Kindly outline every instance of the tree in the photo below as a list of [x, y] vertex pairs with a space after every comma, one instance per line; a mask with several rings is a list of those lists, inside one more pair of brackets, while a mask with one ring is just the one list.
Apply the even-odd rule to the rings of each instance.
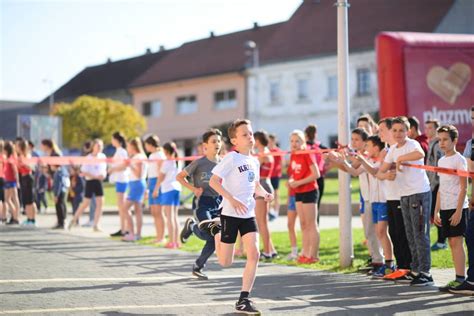
[[129, 138], [142, 135], [146, 129], [146, 122], [144, 118], [134, 107], [112, 99], [104, 99], [85, 95], [77, 98], [71, 104], [65, 103], [58, 103], [51, 113], [62, 118], [63, 134], [63, 141], [66, 146], [74, 148], [80, 148], [85, 141], [97, 138], [102, 138], [107, 144], [110, 140], [112, 135], [115, 131], [120, 131]]

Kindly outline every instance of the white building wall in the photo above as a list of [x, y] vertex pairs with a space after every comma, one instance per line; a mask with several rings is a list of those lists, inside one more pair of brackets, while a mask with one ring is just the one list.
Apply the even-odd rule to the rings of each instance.
[[[263, 129], [277, 135], [283, 149], [288, 149], [288, 134], [295, 129], [303, 129], [309, 124], [316, 124], [318, 128], [318, 138], [325, 145], [329, 145], [329, 137], [337, 135], [337, 98], [328, 97], [328, 77], [337, 75], [337, 60], [336, 55], [267, 65], [265, 65], [257, 69], [252, 69], [248, 78], [248, 95], [249, 117], [253, 122], [254, 130]], [[379, 109], [378, 102], [375, 59], [375, 50], [350, 54], [350, 68], [349, 75], [351, 103], [351, 116], [353, 120], [362, 113], [375, 112]], [[370, 94], [365, 96], [357, 96], [357, 71], [362, 67], [370, 70]], [[298, 79], [308, 79], [308, 100], [298, 100]], [[272, 102], [270, 96], [271, 82], [279, 82], [280, 88], [280, 97], [277, 102]]]

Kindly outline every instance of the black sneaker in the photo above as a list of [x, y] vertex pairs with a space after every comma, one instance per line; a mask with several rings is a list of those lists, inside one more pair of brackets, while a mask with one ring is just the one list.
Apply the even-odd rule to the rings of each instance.
[[202, 268], [200, 268], [195, 265], [193, 265], [193, 267], [192, 274], [198, 278], [200, 280], [208, 280], [208, 276], [202, 272]]
[[112, 234], [110, 234], [110, 237], [120, 237], [124, 236], [124, 235], [121, 230], [118, 230], [118, 231]]
[[54, 230], [64, 230], [64, 225], [57, 224], [57, 225], [51, 228]]
[[192, 234], [193, 233], [192, 229], [192, 225], [196, 224], [194, 219], [190, 217], [191, 218], [187, 218], [187, 219], [182, 230], [181, 231], [180, 235], [180, 239], [183, 244], [186, 243], [189, 238]]
[[397, 283], [406, 284], [411, 284], [411, 282], [418, 277], [411, 272], [407, 274], [393, 280]]
[[272, 259], [272, 255], [268, 255], [263, 253], [262, 251], [260, 254], [260, 261], [271, 261]]
[[432, 276], [424, 273], [420, 273], [410, 284], [410, 286], [421, 287], [426, 286], [430, 286], [434, 285], [434, 282]]
[[236, 303], [235, 308], [237, 312], [237, 313], [241, 313], [249, 315], [259, 315], [261, 314], [259, 310], [257, 310], [255, 306], [251, 300], [247, 298], [243, 298], [245, 299], [241, 299]]
[[6, 225], [19, 225], [19, 221], [12, 218], [10, 218], [10, 219], [7, 223], [6, 221]]
[[221, 228], [220, 222], [220, 218], [213, 218], [215, 219], [205, 220], [200, 222], [198, 226], [199, 229], [203, 231], [207, 232], [212, 236], [214, 236], [220, 232]]
[[463, 283], [456, 280], [452, 280], [454, 281], [451, 281], [444, 286], [438, 287], [439, 291], [442, 292], [449, 292], [450, 289], [455, 288], [461, 285]]
[[466, 281], [465, 280], [462, 284], [456, 287], [452, 288], [449, 289], [449, 292], [457, 294], [472, 295], [474, 295], [474, 285]]

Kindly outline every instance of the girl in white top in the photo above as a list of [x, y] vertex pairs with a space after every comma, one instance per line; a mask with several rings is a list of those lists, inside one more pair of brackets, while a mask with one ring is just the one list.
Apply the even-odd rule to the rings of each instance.
[[117, 202], [119, 212], [120, 222], [120, 230], [115, 233], [111, 234], [111, 237], [115, 237], [124, 236], [126, 233], [124, 208], [125, 204], [125, 193], [127, 189], [129, 180], [129, 171], [125, 160], [128, 159], [128, 154], [126, 148], [127, 146], [125, 138], [123, 134], [119, 132], [115, 132], [112, 136], [111, 142], [116, 150], [113, 159], [122, 159], [123, 161], [116, 162], [110, 166], [109, 171], [109, 180], [111, 183], [115, 183]]
[[82, 175], [84, 176], [86, 180], [85, 197], [75, 214], [73, 220], [69, 223], [68, 228], [70, 229], [77, 224], [80, 217], [85, 209], [89, 207], [91, 198], [95, 195], [96, 201], [96, 207], [93, 226], [94, 232], [100, 232], [99, 223], [102, 214], [103, 198], [104, 194], [102, 182], [107, 175], [107, 165], [105, 161], [106, 157], [103, 153], [103, 141], [100, 139], [95, 139], [92, 143], [92, 152], [87, 157], [91, 159], [98, 159], [99, 161], [95, 163], [82, 165], [81, 170]]
[[161, 204], [164, 210], [167, 221], [169, 241], [165, 247], [170, 249], [179, 248], [178, 240], [179, 225], [177, 213], [180, 202], [179, 197], [181, 189], [181, 184], [176, 179], [177, 174], [179, 173], [178, 162], [174, 159], [178, 157], [175, 143], [167, 143], [163, 145], [164, 154], [168, 160], [164, 161], [160, 169], [160, 172], [156, 186], [160, 188], [159, 197], [159, 204]]
[[[130, 172], [129, 192], [125, 206], [125, 220], [128, 233], [121, 239], [124, 241], [133, 241], [141, 239], [141, 233], [143, 221], [142, 210], [142, 205], [145, 193], [146, 187], [147, 164], [146, 161], [147, 157], [144, 153], [142, 143], [139, 137], [135, 137], [129, 141], [127, 148], [131, 161], [129, 164]], [[134, 230], [133, 218], [130, 210], [132, 206], [134, 206], [136, 219], [136, 230]]]
[[164, 240], [164, 234], [165, 224], [161, 206], [159, 202], [159, 187], [157, 184], [159, 174], [162, 164], [166, 157], [162, 150], [158, 136], [154, 135], [150, 135], [145, 141], [145, 148], [148, 153], [150, 153], [149, 158], [150, 162], [148, 164], [148, 196], [150, 209], [154, 220], [156, 232], [156, 243], [161, 244]]

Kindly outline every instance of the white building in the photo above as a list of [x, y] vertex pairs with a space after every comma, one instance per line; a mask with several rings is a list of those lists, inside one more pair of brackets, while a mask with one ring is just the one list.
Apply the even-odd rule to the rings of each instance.
[[[264, 129], [277, 135], [283, 149], [289, 149], [288, 134], [295, 129], [303, 129], [309, 124], [316, 124], [318, 128], [318, 138], [325, 146], [333, 146], [338, 132], [337, 106], [336, 8], [332, 6], [334, 1], [304, 1], [300, 7], [287, 22], [283, 24], [273, 37], [260, 51], [260, 66], [249, 69], [248, 84], [248, 116], [253, 121], [254, 129]], [[376, 35], [383, 31], [409, 31], [447, 33], [474, 33], [474, 1], [465, 0], [449, 1], [406, 0], [394, 1], [376, 1], [360, 0], [351, 2], [349, 13], [349, 80], [351, 115], [351, 123], [355, 124], [356, 118], [363, 113], [377, 114], [379, 107], [377, 83], [376, 55], [374, 45]]]

